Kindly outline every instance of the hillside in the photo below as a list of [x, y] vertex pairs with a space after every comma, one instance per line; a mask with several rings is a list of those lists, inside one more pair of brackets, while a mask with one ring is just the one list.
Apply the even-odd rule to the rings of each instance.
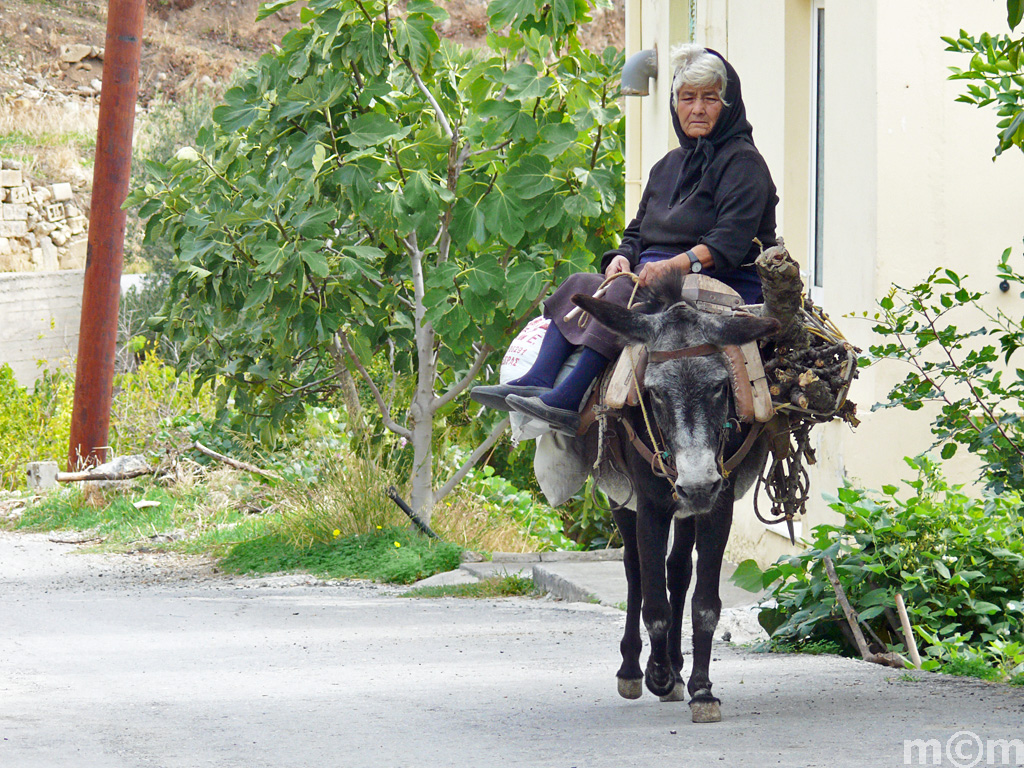
[[[85, 256], [84, 227], [75, 217], [88, 213], [106, 30], [107, 0], [0, 0], [0, 169], [6, 173], [6, 186], [0, 185], [0, 201], [18, 205], [4, 210], [18, 221], [0, 223], [0, 272], [82, 268]], [[255, 19], [261, 0], [148, 0], [141, 54], [135, 156], [145, 153], [149, 144], [176, 140], [187, 141], [188, 115], [209, 109], [209, 100], [218, 98], [235, 70], [257, 59], [299, 23], [300, 2], [257, 23]], [[440, 31], [448, 38], [469, 46], [481, 45], [486, 28], [486, 0], [453, 0], [443, 4], [451, 16]], [[624, 0], [614, 0], [614, 8], [593, 11], [594, 19], [582, 33], [583, 42], [593, 50], [622, 45], [624, 34]], [[58, 197], [68, 206], [66, 217], [52, 206]]]

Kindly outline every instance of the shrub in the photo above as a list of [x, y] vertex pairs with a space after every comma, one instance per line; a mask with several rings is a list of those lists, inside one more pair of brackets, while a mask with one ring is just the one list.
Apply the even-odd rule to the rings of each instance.
[[[67, 459], [74, 394], [74, 377], [72, 371], [60, 370], [44, 373], [31, 389], [20, 386], [8, 364], [0, 367], [0, 473], [0, 487], [10, 490], [25, 486], [25, 463], [32, 461], [56, 461], [63, 466]], [[110, 443], [114, 454], [128, 454], [156, 450], [169, 440], [167, 429], [175, 419], [186, 417], [192, 420], [213, 417], [213, 403], [209, 388], [194, 389], [191, 376], [179, 376], [154, 355], [147, 355], [137, 370], [116, 375], [110, 426]]]
[[[1024, 671], [1024, 532], [1019, 493], [975, 499], [964, 493], [961, 486], [948, 486], [934, 461], [923, 456], [907, 460], [919, 475], [907, 484], [913, 493], [901, 500], [895, 486], [884, 486], [881, 493], [845, 486], [829, 505], [846, 518], [842, 526], [817, 525], [810, 547], [800, 554], [781, 558], [761, 575], [759, 587], [775, 584], [771, 597], [776, 605], [763, 604], [758, 620], [774, 639], [799, 645], [826, 639], [838, 643], [852, 656], [856, 651], [822, 564], [824, 555], [833, 558], [839, 580], [878, 650], [905, 649], [893, 597], [898, 591], [904, 596], [915, 632], [924, 652], [926, 669], [977, 670], [979, 663], [994, 671], [994, 676], [1007, 677]], [[749, 577], [755, 567], [749, 560], [740, 573]]]
[[0, 481], [0, 488], [9, 489], [23, 487], [25, 483], [25, 464], [30, 461], [55, 460], [62, 463], [67, 459], [74, 388], [73, 378], [65, 370], [45, 371], [31, 391], [19, 385], [10, 366], [5, 363], [0, 369]]
[[[874, 330], [883, 337], [883, 343], [870, 347], [873, 355], [911, 364], [911, 371], [889, 394], [889, 402], [878, 407], [900, 407], [916, 411], [929, 401], [941, 407], [931, 426], [943, 459], [951, 458], [961, 444], [982, 461], [982, 480], [990, 490], [999, 493], [1005, 489], [1024, 490], [1024, 370], [1009, 367], [1019, 349], [1024, 348], [1024, 318], [1011, 316], [1000, 310], [990, 311], [979, 302], [983, 294], [966, 289], [963, 277], [948, 269], [935, 270], [921, 283], [908, 289], [896, 286], [880, 302]], [[1024, 288], [1024, 276], [1010, 265], [1011, 249], [1005, 250], [1000, 260], [996, 276], [1007, 284]], [[961, 328], [953, 323], [968, 309], [967, 317], [984, 315], [986, 326]]]

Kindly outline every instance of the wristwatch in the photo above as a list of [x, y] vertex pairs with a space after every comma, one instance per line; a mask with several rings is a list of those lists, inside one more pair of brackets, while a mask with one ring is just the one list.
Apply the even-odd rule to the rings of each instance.
[[694, 250], [689, 250], [684, 253], [690, 259], [690, 273], [699, 273], [702, 271], [703, 265], [693, 251]]

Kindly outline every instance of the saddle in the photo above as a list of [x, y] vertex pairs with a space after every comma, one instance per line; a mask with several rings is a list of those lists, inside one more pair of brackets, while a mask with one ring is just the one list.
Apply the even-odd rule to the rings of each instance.
[[[608, 410], [619, 411], [625, 407], [638, 405], [642, 394], [641, 388], [648, 357], [647, 351], [643, 345], [631, 345], [624, 348], [614, 364], [609, 366], [598, 380], [581, 414], [581, 422], [578, 435], [583, 436], [596, 421], [600, 413]], [[725, 346], [722, 350], [731, 378], [737, 416], [742, 423], [767, 423], [773, 419], [775, 412], [759, 347], [755, 341], [739, 346]], [[743, 300], [737, 292], [722, 282], [708, 276], [699, 274], [688, 274], [683, 281], [683, 299], [701, 311], [716, 313], [743, 311]]]

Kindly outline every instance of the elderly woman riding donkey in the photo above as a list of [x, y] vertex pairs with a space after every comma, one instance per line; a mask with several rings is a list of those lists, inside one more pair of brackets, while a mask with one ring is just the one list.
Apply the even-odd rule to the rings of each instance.
[[[731, 525], [733, 500], [747, 489], [765, 461], [763, 441], [744, 441], [750, 425], [741, 425], [731, 392], [733, 371], [725, 351], [771, 335], [778, 328], [776, 321], [729, 309], [717, 314], [698, 310], [693, 300], [684, 300], [683, 279], [698, 272], [724, 283], [713, 295], [734, 294], [733, 306], [761, 301], [761, 285], [753, 264], [761, 248], [775, 244], [775, 210], [778, 199], [767, 165], [755, 146], [735, 69], [715, 51], [688, 44], [675, 51], [671, 122], [680, 144], [653, 167], [635, 218], [628, 225], [618, 248], [603, 255], [602, 274], [573, 274], [545, 303], [544, 312], [550, 323], [534, 366], [524, 375], [506, 384], [476, 387], [471, 398], [494, 409], [519, 411], [573, 437], [581, 431], [580, 410], [593, 382], [628, 343], [645, 345], [649, 353], [638, 406], [629, 409], [615, 426], [632, 498], [611, 498], [621, 505], [613, 512], [623, 539], [628, 591], [627, 623], [621, 646], [623, 662], [617, 674], [621, 696], [639, 698], [643, 684], [665, 700], [681, 700], [689, 692], [695, 722], [721, 718], [708, 674], [712, 638], [721, 609], [718, 587], [722, 558]], [[682, 677], [681, 625], [685, 596], [691, 579], [693, 546], [698, 553], [693, 609], [693, 669], [685, 689]], [[652, 644], [645, 672], [640, 669], [640, 611]], [[606, 286], [603, 299], [590, 298], [609, 277], [632, 271], [640, 288], [630, 309], [634, 279], [616, 279]], [[569, 355], [581, 346], [581, 354], [572, 372], [555, 387], [556, 376]], [[581, 324], [573, 315], [575, 302], [597, 321]], [[674, 520], [673, 552], [667, 553], [669, 532]], [[725, 456], [739, 456], [727, 469]]]

